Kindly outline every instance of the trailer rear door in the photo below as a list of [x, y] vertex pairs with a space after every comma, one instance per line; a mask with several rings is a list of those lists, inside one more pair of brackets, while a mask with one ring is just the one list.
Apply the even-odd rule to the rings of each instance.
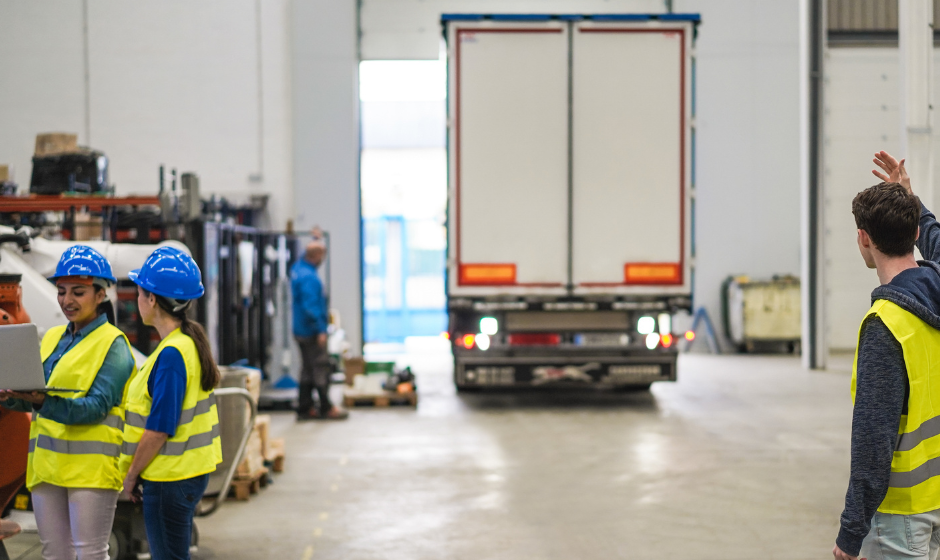
[[573, 99], [572, 274], [575, 293], [690, 293], [689, 233], [690, 125], [690, 72], [688, 51], [691, 39], [691, 25], [678, 22], [637, 23], [621, 22], [580, 22], [574, 25], [572, 48]]
[[448, 24], [450, 129], [449, 171], [450, 175], [450, 294], [523, 293], [533, 290], [563, 293], [568, 276], [568, 26], [561, 22], [458, 22]]

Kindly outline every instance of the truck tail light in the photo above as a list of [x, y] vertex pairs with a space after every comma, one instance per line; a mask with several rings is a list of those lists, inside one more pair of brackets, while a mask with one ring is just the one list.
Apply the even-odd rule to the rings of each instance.
[[543, 345], [547, 346], [560, 344], [561, 340], [561, 335], [556, 333], [516, 333], [508, 335], [508, 341], [509, 345]]
[[463, 346], [467, 349], [473, 349], [475, 341], [475, 336], [472, 334], [467, 334], [460, 339]]
[[488, 264], [461, 264], [459, 267], [459, 284], [464, 285], [510, 285], [516, 283], [516, 264]]
[[668, 333], [661, 336], [661, 343], [664, 348], [670, 348], [673, 343], [673, 335]]
[[690, 331], [686, 331], [685, 336], [684, 334], [686, 340], [691, 341], [689, 342], [694, 341], [695, 337], [695, 335], [694, 331], [688, 330]]
[[627, 263], [624, 268], [624, 283], [630, 285], [662, 285], [681, 284], [681, 269], [679, 263]]

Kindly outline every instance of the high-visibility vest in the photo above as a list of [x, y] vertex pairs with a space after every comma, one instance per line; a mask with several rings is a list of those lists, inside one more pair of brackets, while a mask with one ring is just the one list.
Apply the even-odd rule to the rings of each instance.
[[154, 365], [163, 349], [170, 347], [176, 348], [182, 356], [186, 369], [187, 376], [186, 389], [181, 412], [175, 435], [170, 437], [150, 464], [144, 468], [140, 476], [148, 481], [178, 481], [213, 472], [222, 459], [219, 422], [214, 392], [203, 390], [201, 383], [201, 365], [194, 341], [177, 329], [164, 338], [131, 381], [128, 390], [121, 464], [122, 472], [126, 473], [129, 469], [146, 426], [153, 400], [148, 389], [148, 380]]
[[[877, 315], [901, 345], [904, 357], [910, 389], [907, 414], [901, 416], [898, 438], [892, 460], [888, 491], [878, 510], [884, 513], [908, 515], [929, 512], [940, 508], [940, 436], [940, 349], [940, 332], [909, 312], [889, 301], [877, 300], [865, 316]], [[858, 351], [856, 351], [851, 387], [853, 404], [855, 400], [857, 377]]]
[[[27, 472], [27, 487], [31, 490], [37, 485], [44, 482], [63, 487], [121, 490], [123, 478], [119, 468], [119, 459], [123, 437], [124, 410], [123, 403], [117, 403], [103, 420], [94, 424], [62, 424], [36, 413], [30, 427], [29, 454]], [[86, 397], [115, 339], [122, 338], [130, 351], [130, 345], [123, 333], [110, 323], [105, 323], [96, 328], [63, 355], [52, 370], [48, 383], [52, 387], [78, 390], [74, 393], [57, 393], [63, 398], [72, 399]], [[48, 329], [41, 343], [41, 355], [43, 362], [52, 355], [67, 327], [63, 325]]]

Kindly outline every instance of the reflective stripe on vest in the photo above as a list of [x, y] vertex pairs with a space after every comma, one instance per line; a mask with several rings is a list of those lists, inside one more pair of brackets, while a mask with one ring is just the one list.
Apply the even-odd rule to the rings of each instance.
[[[216, 403], [216, 399], [213, 392], [208, 397], [200, 401], [194, 407], [182, 410], [178, 424], [180, 426], [187, 424], [193, 421], [197, 415], [203, 414], [209, 412]], [[128, 425], [139, 428], [145, 428], [149, 416], [131, 412], [125, 412], [125, 421]]]
[[[940, 363], [940, 332], [901, 307], [885, 300], [877, 300], [865, 316], [877, 315], [901, 345], [910, 389], [907, 414], [901, 416], [899, 431], [891, 466], [888, 491], [878, 511], [891, 514], [912, 515], [940, 509], [940, 421], [940, 368], [929, 366]], [[856, 397], [858, 351], [856, 351], [851, 387], [853, 403]]]
[[124, 431], [124, 441], [121, 452], [121, 469], [126, 473], [130, 466], [146, 426], [153, 400], [148, 388], [148, 379], [161, 351], [168, 347], [176, 348], [180, 353], [186, 368], [187, 379], [182, 410], [175, 434], [165, 442], [156, 456], [142, 471], [141, 478], [153, 481], [169, 481], [182, 480], [212, 472], [222, 460], [219, 423], [214, 393], [210, 391], [204, 391], [201, 386], [201, 367], [197, 350], [192, 339], [177, 329], [168, 335], [151, 355], [129, 385]]
[[98, 441], [82, 441], [59, 439], [54, 438], [44, 435], [40, 435], [29, 440], [29, 451], [32, 452], [37, 448], [52, 451], [56, 453], [77, 455], [92, 454], [98, 454], [116, 458], [120, 456], [121, 449], [121, 445], [117, 444], [106, 443]]
[[[191, 436], [185, 441], [168, 441], [160, 448], [159, 455], [172, 456], [178, 456], [182, 455], [187, 451], [196, 449], [207, 446], [212, 445], [214, 439], [220, 436], [220, 429], [218, 424], [215, 424], [209, 432], [202, 433]], [[128, 455], [135, 455], [139, 442], [135, 443], [123, 442], [121, 449], [121, 453]]]
[[[27, 486], [30, 490], [43, 482], [65, 487], [113, 489], [121, 490], [123, 477], [118, 464], [124, 429], [124, 411], [122, 403], [118, 403], [100, 422], [92, 424], [65, 425], [34, 412], [30, 429], [29, 456], [27, 472]], [[62, 398], [81, 398], [86, 396], [115, 340], [121, 338], [130, 350], [129, 344], [121, 331], [109, 323], [104, 323], [89, 333], [62, 356], [52, 371], [48, 383], [54, 386], [77, 390], [77, 393], [63, 393]], [[47, 332], [41, 344], [41, 357], [44, 362], [52, 355], [68, 326], [57, 326]]]

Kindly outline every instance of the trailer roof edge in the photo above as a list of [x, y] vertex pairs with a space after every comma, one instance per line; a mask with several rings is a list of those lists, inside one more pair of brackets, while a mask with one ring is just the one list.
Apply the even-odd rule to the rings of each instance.
[[648, 21], [652, 20], [671, 21], [687, 21], [697, 24], [701, 23], [701, 15], [697, 13], [632, 13], [610, 14], [500, 14], [446, 13], [440, 17], [442, 22], [457, 21], [481, 21], [485, 20], [498, 21], [521, 21], [580, 20], [609, 21]]

